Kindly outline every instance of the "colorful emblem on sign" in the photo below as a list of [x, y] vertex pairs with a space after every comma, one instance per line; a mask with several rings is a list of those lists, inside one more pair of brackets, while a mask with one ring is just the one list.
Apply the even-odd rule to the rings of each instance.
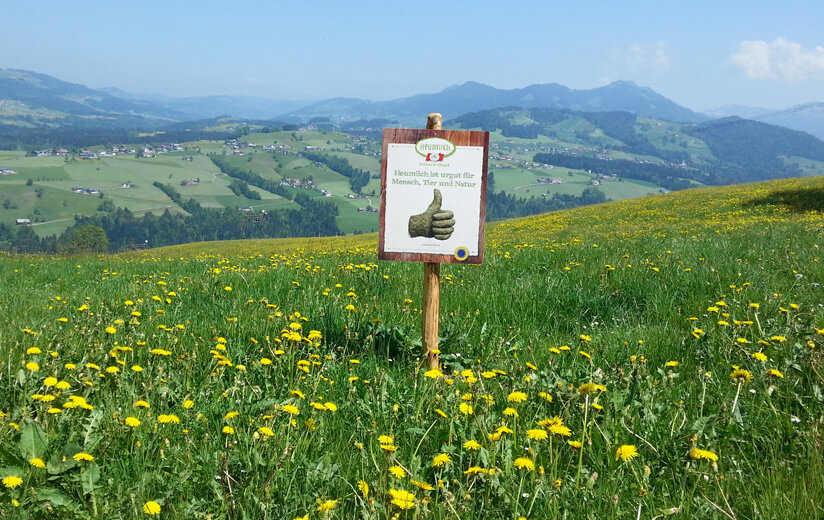
[[469, 256], [469, 252], [467, 248], [463, 247], [457, 247], [454, 253], [454, 257], [459, 261], [465, 261]]

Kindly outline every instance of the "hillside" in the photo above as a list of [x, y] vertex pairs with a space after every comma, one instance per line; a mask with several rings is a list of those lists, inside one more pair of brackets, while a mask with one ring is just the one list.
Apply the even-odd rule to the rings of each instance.
[[203, 517], [489, 519], [586, 517], [611, 518], [820, 518], [824, 468], [821, 381], [824, 365], [824, 312], [820, 304], [823, 177], [668, 193], [489, 225], [483, 266], [443, 265], [439, 370], [420, 370], [420, 265], [376, 261], [376, 236], [198, 243], [116, 256], [0, 257], [3, 353], [0, 357], [0, 450], [3, 510], [20, 517], [139, 519], [155, 512], [168, 519]]
[[[380, 144], [373, 127], [387, 121], [365, 120], [345, 132], [328, 130], [336, 125], [322, 119], [302, 127], [283, 125], [270, 127], [229, 118], [218, 118], [192, 123], [178, 123], [161, 131], [144, 134], [137, 143], [70, 149], [56, 146], [29, 152], [0, 151], [0, 166], [6, 174], [0, 176], [0, 249], [27, 252], [59, 249], [71, 236], [56, 237], [77, 224], [99, 226], [108, 234], [111, 250], [223, 238], [281, 237], [285, 229], [271, 214], [320, 202], [334, 205], [333, 223], [298, 219], [304, 229], [293, 229], [296, 235], [374, 232], [378, 227]], [[733, 119], [708, 122], [696, 125], [642, 118], [628, 112], [586, 112], [563, 109], [509, 107], [471, 113], [446, 121], [447, 128], [480, 129], [492, 132], [486, 217], [492, 221], [613, 200], [627, 199], [700, 185], [718, 185], [774, 178], [824, 175], [824, 143], [807, 134], [759, 122]], [[31, 227], [14, 225], [20, 219], [29, 219]], [[303, 205], [296, 202], [298, 194], [310, 198]], [[110, 133], [104, 142], [118, 143]], [[205, 226], [219, 220], [225, 226]]]

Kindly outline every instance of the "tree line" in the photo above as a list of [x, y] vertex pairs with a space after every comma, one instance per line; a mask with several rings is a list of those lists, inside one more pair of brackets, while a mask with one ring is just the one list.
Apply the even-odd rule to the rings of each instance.
[[304, 157], [315, 162], [322, 163], [334, 171], [348, 178], [351, 188], [354, 193], [361, 193], [361, 189], [370, 181], [370, 172], [356, 168], [351, 165], [347, 159], [328, 154], [307, 151], [300, 154]]

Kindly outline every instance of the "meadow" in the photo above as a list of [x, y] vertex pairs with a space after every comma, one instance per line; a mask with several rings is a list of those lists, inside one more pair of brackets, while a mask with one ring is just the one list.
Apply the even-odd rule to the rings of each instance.
[[749, 518], [804, 519], [824, 516], [824, 390], [824, 302], [822, 262], [824, 178], [816, 177], [664, 194], [502, 222], [487, 227], [485, 264], [442, 266], [440, 368], [430, 371], [420, 366], [421, 265], [376, 261], [376, 236], [200, 243], [112, 256], [0, 256], [0, 310], [0, 518], [353, 519]]

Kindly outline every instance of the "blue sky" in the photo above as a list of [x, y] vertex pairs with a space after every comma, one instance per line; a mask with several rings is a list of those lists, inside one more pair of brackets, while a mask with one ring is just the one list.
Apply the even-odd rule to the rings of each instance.
[[65, 2], [33, 0], [7, 3], [3, 9], [0, 67], [32, 70], [92, 87], [113, 86], [130, 92], [188, 96], [230, 94], [285, 99], [318, 99], [341, 96], [380, 100], [432, 92], [471, 80], [502, 88], [515, 88], [537, 83], [559, 83], [576, 89], [593, 88], [622, 78], [650, 88], [696, 111], [729, 104], [782, 108], [799, 103], [824, 100], [824, 1], [718, 1], [708, 2], [628, 1], [534, 2], [434, 1], [402, 2], [334, 1], [297, 2], [79, 1]]

